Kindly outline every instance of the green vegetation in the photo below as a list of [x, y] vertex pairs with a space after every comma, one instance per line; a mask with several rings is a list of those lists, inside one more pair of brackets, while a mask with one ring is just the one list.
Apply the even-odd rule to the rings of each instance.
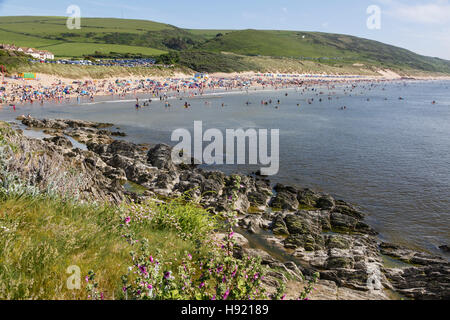
[[[83, 299], [213, 299], [268, 299], [265, 290], [261, 285], [266, 269], [258, 259], [238, 259], [233, 256], [234, 244], [232, 232], [223, 240], [214, 233], [225, 221], [226, 215], [213, 215], [196, 204], [185, 199], [165, 200], [149, 200], [144, 203], [125, 202], [118, 206], [108, 204], [80, 202], [70, 198], [62, 198], [56, 193], [50, 194], [24, 182], [8, 169], [5, 149], [14, 148], [8, 140], [17, 134], [6, 123], [0, 123], [0, 299], [36, 299], [40, 300]], [[272, 298], [280, 298], [281, 292]]]
[[85, 18], [83, 20], [82, 28], [78, 30], [68, 30], [66, 26], [67, 18], [61, 17], [0, 17], [0, 38], [2, 42], [51, 51], [57, 56], [62, 57], [79, 57], [99, 51], [107, 53], [111, 52], [126, 53], [137, 53], [145, 55], [158, 55], [166, 52], [166, 50], [159, 50], [146, 45], [133, 45], [131, 40], [125, 43], [122, 41], [106, 41], [108, 35], [119, 32], [126, 37], [144, 34], [147, 32], [161, 32], [165, 30], [174, 30], [175, 28], [170, 26], [149, 21], [133, 20]]
[[205, 29], [187, 29], [187, 31], [195, 35], [200, 36], [204, 39], [209, 40], [214, 38], [218, 36], [222, 36], [229, 33], [233, 32], [235, 30], [217, 30], [209, 29], [211, 30]]
[[[123, 204], [118, 207], [105, 204], [81, 203], [48, 195], [44, 193], [16, 192], [8, 188], [3, 172], [0, 177], [0, 299], [60, 300], [65, 299], [83, 300], [90, 299], [165, 300], [169, 299], [188, 300], [230, 300], [283, 299], [285, 285], [281, 284], [276, 292], [269, 295], [261, 282], [269, 268], [263, 266], [258, 258], [237, 259], [234, 255], [235, 244], [232, 230], [222, 239], [216, 236], [214, 230], [219, 226], [217, 217], [193, 203], [179, 199], [164, 203], [154, 201], [138, 204]], [[314, 277], [300, 294], [300, 298], [306, 299], [318, 278]], [[28, 190], [30, 186], [21, 185], [24, 190]]]
[[244, 57], [236, 55], [229, 55], [221, 53], [217, 53], [201, 51], [184, 51], [180, 53], [180, 64], [193, 70], [201, 72], [240, 72], [257, 70], [258, 66], [250, 61], [245, 61]]
[[278, 31], [244, 30], [228, 33], [210, 40], [199, 47], [203, 50], [218, 52], [231, 52], [244, 55], [299, 58], [303, 60], [314, 59], [323, 63], [332, 64], [346, 64], [360, 62], [387, 68], [405, 68], [423, 70], [433, 72], [450, 72], [450, 62], [440, 59], [421, 56], [407, 50], [370, 40], [345, 35], [310, 32]]
[[108, 53], [111, 52], [124, 53], [139, 54], [148, 56], [157, 55], [165, 53], [166, 52], [161, 50], [150, 48], [124, 45], [110, 44], [86, 43], [62, 43], [45, 47], [46, 50], [53, 52], [55, 56], [70, 57], [80, 57], [94, 53], [97, 51]]
[[[313, 72], [372, 74], [381, 69], [392, 69], [401, 74], [441, 73], [450, 74], [450, 61], [422, 56], [407, 50], [375, 41], [344, 35], [313, 32], [254, 30], [203, 30], [183, 29], [170, 25], [150, 21], [103, 18], [83, 18], [80, 30], [67, 30], [65, 17], [0, 17], [0, 38], [2, 42], [48, 50], [60, 57], [73, 57], [92, 56], [99, 52], [106, 56], [113, 57], [110, 53], [115, 52], [117, 56], [129, 54], [148, 56], [163, 56], [159, 60], [179, 63], [200, 72], [235, 72], [246, 71]], [[173, 51], [179, 53], [180, 60], [174, 59]]]
[[84, 66], [74, 65], [52, 64], [48, 64], [21, 62], [19, 61], [17, 64], [11, 65], [6, 64], [8, 72], [24, 72], [22, 71], [47, 74], [67, 78], [78, 80], [84, 78], [101, 79], [115, 77], [124, 77], [133, 76], [148, 77], [152, 76], [157, 77], [169, 77], [177, 72], [189, 74], [193, 71], [183, 67], [164, 68], [159, 66], [152, 67], [150, 68], [138, 67], [131, 68], [114, 66], [113, 67], [101, 66]]
[[7, 72], [10, 72], [24, 66], [24, 65], [28, 65], [28, 61], [26, 56], [22, 54], [14, 52], [10, 52], [2, 50], [0, 50], [0, 65], [6, 66], [5, 67]]
[[[66, 286], [66, 280], [69, 276], [65, 270], [70, 266], [75, 265], [81, 268], [84, 277], [90, 269], [98, 270], [98, 280], [102, 285], [102, 289], [109, 298], [120, 297], [121, 276], [126, 273], [129, 262], [129, 252], [133, 249], [131, 244], [121, 239], [124, 231], [119, 227], [123, 222], [118, 208], [85, 204], [84, 205], [43, 196], [35, 197], [22, 196], [18, 197], [3, 194], [0, 198], [0, 227], [2, 231], [0, 235], [0, 299], [87, 299], [85, 292], [68, 290]], [[132, 223], [132, 230], [137, 237], [147, 239], [151, 252], [160, 252], [167, 263], [175, 263], [184, 256], [186, 251], [200, 253], [195, 242], [180, 238], [178, 230], [168, 225], [162, 228], [159, 220], [150, 229], [148, 224]], [[186, 225], [190, 227], [186, 232], [200, 233], [197, 227], [203, 231], [205, 227], [201, 224], [194, 227], [194, 223], [202, 222], [197, 216], [205, 213], [200, 209], [193, 210], [191, 206], [172, 204], [172, 208], [177, 209], [171, 212], [171, 217], [179, 218], [183, 223], [176, 226], [182, 229]], [[163, 206], [161, 210], [153, 204], [150, 208], [162, 217], [167, 212]]]

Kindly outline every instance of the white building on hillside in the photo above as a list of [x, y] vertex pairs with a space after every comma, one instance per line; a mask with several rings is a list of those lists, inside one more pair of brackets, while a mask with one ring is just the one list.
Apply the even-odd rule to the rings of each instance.
[[50, 59], [54, 59], [54, 54], [48, 51], [44, 50], [38, 50], [33, 48], [19, 47], [14, 46], [16, 45], [0, 44], [0, 49], [4, 49], [4, 50], [21, 52], [25, 54], [29, 55], [36, 59], [45, 60]]

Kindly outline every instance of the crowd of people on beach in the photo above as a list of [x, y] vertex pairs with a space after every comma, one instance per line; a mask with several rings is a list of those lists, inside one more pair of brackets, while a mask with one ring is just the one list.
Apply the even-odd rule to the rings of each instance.
[[[149, 106], [154, 99], [163, 102], [166, 109], [171, 107], [170, 99], [176, 99], [185, 101], [183, 107], [189, 110], [190, 104], [185, 100], [213, 93], [240, 92], [248, 93], [252, 90], [272, 90], [295, 89], [298, 93], [308, 95], [306, 101], [309, 105], [326, 100], [339, 99], [339, 95], [332, 97], [336, 94], [335, 89], [339, 87], [343, 94], [349, 96], [358, 94], [356, 90], [368, 91], [388, 80], [378, 79], [355, 79], [347, 78], [325, 79], [249, 76], [235, 76], [233, 77], [210, 77], [206, 80], [199, 80], [195, 78], [169, 78], [161, 80], [149, 79], [142, 79], [90, 80], [65, 82], [61, 80], [46, 85], [38, 81], [5, 81], [0, 88], [0, 107], [9, 106], [15, 111], [17, 105], [32, 104], [44, 105], [46, 103], [56, 104], [63, 103], [75, 103], [79, 104], [93, 102], [97, 96], [109, 100], [118, 100], [133, 96], [136, 101], [136, 109]], [[261, 105], [274, 105], [275, 109], [280, 109], [281, 100], [273, 101], [269, 99], [261, 101]], [[347, 110], [347, 106], [342, 106], [339, 110]], [[248, 100], [245, 105], [252, 104]], [[142, 100], [142, 96], [149, 97]], [[205, 105], [211, 102], [205, 101]], [[224, 102], [220, 106], [225, 107]], [[301, 107], [300, 102], [296, 106]], [[400, 101], [405, 98], [399, 97]]]
[[[349, 92], [355, 88], [355, 83], [363, 80], [329, 80], [286, 78], [244, 77], [237, 76], [228, 78], [211, 77], [206, 81], [200, 81], [190, 78], [170, 78], [163, 80], [142, 79], [130, 80], [97, 80], [75, 81], [69, 83], [59, 80], [48, 85], [44, 85], [38, 81], [5, 81], [0, 88], [0, 105], [16, 106], [22, 104], [32, 104], [37, 103], [42, 105], [46, 102], [53, 103], [73, 102], [75, 99], [77, 103], [89, 101], [94, 101], [95, 97], [108, 96], [114, 99], [122, 99], [126, 97], [141, 94], [149, 95], [151, 98], [166, 101], [171, 97], [180, 98], [190, 98], [212, 92], [243, 91], [272, 89], [277, 90], [287, 88], [297, 88], [305, 92], [312, 87], [325, 85], [331, 88], [340, 83], [346, 83], [350, 86]], [[167, 108], [171, 103], [166, 103]], [[138, 107], [142, 105], [137, 102]], [[312, 103], [311, 99], [308, 103]]]

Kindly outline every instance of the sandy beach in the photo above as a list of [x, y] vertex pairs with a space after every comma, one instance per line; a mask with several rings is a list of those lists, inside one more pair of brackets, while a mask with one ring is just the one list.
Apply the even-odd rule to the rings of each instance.
[[18, 78], [6, 78], [2, 85], [3, 89], [0, 93], [0, 104], [13, 106], [16, 104], [40, 102], [42, 105], [45, 101], [60, 102], [86, 96], [93, 102], [96, 97], [114, 96], [119, 98], [132, 95], [136, 96], [140, 94], [150, 94], [155, 98], [165, 99], [172, 93], [179, 97], [186, 97], [200, 95], [217, 91], [261, 90], [271, 88], [276, 90], [303, 86], [359, 82], [368, 82], [395, 81], [404, 79], [425, 81], [440, 80], [449, 80], [450, 77], [417, 77], [405, 78], [390, 70], [379, 70], [379, 76], [308, 74], [288, 74], [248, 72], [240, 73], [214, 73], [196, 78], [191, 74], [174, 74], [171, 78], [156, 77], [146, 78], [135, 76], [124, 78], [112, 78], [98, 79], [84, 78], [74, 81], [73, 79], [63, 78], [45, 74], [38, 74], [36, 80], [26, 80]]

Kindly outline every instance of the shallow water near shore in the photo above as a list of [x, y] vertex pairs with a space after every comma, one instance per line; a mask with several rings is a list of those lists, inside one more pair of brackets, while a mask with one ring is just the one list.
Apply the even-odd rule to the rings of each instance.
[[[193, 131], [194, 121], [202, 120], [204, 130], [211, 128], [226, 129], [251, 128], [280, 129], [280, 171], [277, 176], [271, 177], [271, 181], [315, 189], [356, 204], [369, 214], [367, 222], [381, 233], [382, 239], [442, 254], [438, 247], [450, 243], [450, 82], [425, 82], [386, 83], [373, 86], [361, 84], [351, 92], [344, 93], [344, 88], [329, 89], [323, 88], [303, 93], [295, 90], [262, 91], [236, 94], [220, 93], [214, 96], [170, 101], [172, 107], [167, 109], [160, 100], [152, 102], [150, 106], [136, 111], [133, 101], [122, 101], [75, 104], [18, 105], [15, 113], [8, 106], [0, 109], [0, 120], [13, 121], [18, 115], [29, 114], [37, 118], [66, 118], [113, 123], [129, 135], [125, 139], [138, 143], [166, 143], [174, 145], [170, 140], [173, 129], [184, 128]], [[213, 167], [224, 171], [250, 173], [259, 167], [235, 166]], [[261, 100], [281, 101], [279, 109], [275, 109], [275, 104], [263, 106]], [[192, 104], [190, 109], [183, 109], [184, 100]], [[328, 100], [328, 94], [332, 92], [332, 100]], [[306, 101], [313, 98], [312, 105]], [[316, 94], [323, 90], [323, 95]]]

